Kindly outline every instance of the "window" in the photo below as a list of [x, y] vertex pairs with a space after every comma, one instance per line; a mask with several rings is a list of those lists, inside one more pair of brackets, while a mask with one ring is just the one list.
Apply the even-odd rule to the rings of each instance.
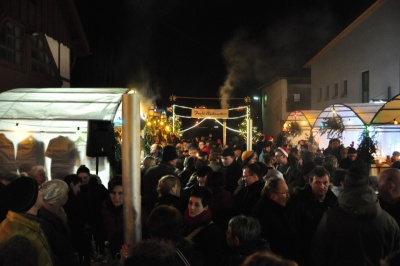
[[267, 103], [268, 97], [266, 93], [265, 92], [263, 99], [264, 107], [268, 106], [267, 105]]
[[32, 66], [32, 71], [40, 73], [49, 76], [54, 77], [56, 76], [49, 57], [47, 53], [47, 50], [38, 34], [34, 34], [31, 38], [32, 50], [31, 49], [32, 56], [31, 54]]
[[362, 73], [362, 102], [365, 103], [369, 102], [369, 71], [366, 71]]
[[343, 84], [343, 88], [342, 97], [347, 96], [347, 80], [344, 80]]
[[322, 88], [319, 88], [319, 94], [318, 101], [321, 101], [322, 99]]
[[22, 29], [14, 24], [10, 21], [6, 21], [1, 27], [0, 32], [0, 58], [14, 64], [21, 65], [23, 64], [22, 51]]
[[295, 94], [293, 95], [294, 97], [294, 102], [300, 102], [301, 98], [300, 99], [300, 94]]
[[334, 89], [334, 93], [333, 98], [337, 98], [338, 97], [339, 89], [338, 83], [335, 83]]
[[330, 91], [329, 90], [329, 86], [327, 86], [326, 89], [326, 99], [325, 97], [326, 100], [329, 99]]

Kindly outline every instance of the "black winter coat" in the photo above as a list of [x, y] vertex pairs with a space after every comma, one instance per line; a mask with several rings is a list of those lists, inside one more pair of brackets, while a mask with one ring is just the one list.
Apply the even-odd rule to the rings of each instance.
[[50, 245], [55, 257], [55, 265], [63, 265], [67, 266], [76, 265], [76, 260], [74, 254], [74, 249], [72, 245], [71, 236], [71, 232], [67, 224], [60, 218], [56, 215], [43, 207], [38, 210], [38, 216], [44, 221], [41, 225], [45, 224], [44, 229]]
[[174, 195], [169, 194], [167, 195], [162, 195], [159, 197], [157, 202], [155, 206], [164, 205], [172, 206], [179, 210], [179, 212], [183, 214], [185, 209], [186, 209], [187, 203], [185, 205], [181, 198], [178, 197]]
[[202, 228], [192, 239], [194, 246], [194, 250], [195, 250], [202, 254], [204, 259], [205, 265], [210, 266], [214, 266], [221, 265], [222, 257], [223, 252], [225, 244], [223, 234], [220, 229], [215, 223], [212, 222]]
[[254, 245], [241, 245], [232, 249], [230, 247], [227, 251], [227, 253], [222, 264], [222, 265], [231, 266], [241, 266], [244, 260], [249, 256], [256, 252], [261, 251], [270, 250], [269, 243], [265, 240], [260, 238], [259, 242]]
[[232, 164], [227, 167], [222, 167], [222, 172], [225, 178], [226, 186], [225, 186], [227, 190], [231, 192], [232, 194], [233, 195], [238, 185], [238, 181], [241, 179], [243, 171], [242, 166], [243, 165], [237, 162], [238, 161], [233, 161]]
[[148, 215], [154, 207], [158, 199], [158, 194], [157, 189], [158, 183], [161, 178], [166, 175], [174, 175], [178, 177], [177, 172], [177, 168], [167, 162], [161, 161], [159, 164], [151, 167], [147, 170], [143, 178], [143, 192], [142, 190], [143, 202]]
[[110, 198], [107, 198], [104, 202], [102, 210], [102, 220], [105, 240], [109, 241], [110, 250], [113, 258], [115, 258], [116, 253], [120, 252], [122, 244], [124, 243], [123, 238], [123, 205], [115, 207]]
[[267, 196], [265, 195], [259, 200], [251, 211], [251, 215], [259, 220], [261, 227], [261, 237], [269, 242], [271, 251], [286, 258], [293, 259], [297, 257], [297, 237], [292, 221], [289, 216], [289, 209], [277, 203]]
[[264, 180], [258, 180], [250, 185], [242, 188], [234, 195], [235, 207], [237, 215], [238, 214], [248, 215], [251, 211], [257, 202], [261, 197], [261, 192], [264, 186]]

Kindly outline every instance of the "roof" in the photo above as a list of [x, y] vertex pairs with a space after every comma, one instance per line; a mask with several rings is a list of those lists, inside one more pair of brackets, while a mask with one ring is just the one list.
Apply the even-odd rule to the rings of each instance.
[[360, 24], [373, 13], [387, 1], [388, 0], [378, 0], [373, 4], [364, 12], [347, 27], [330, 42], [321, 50], [310, 60], [303, 66], [306, 68], [308, 68], [317, 60], [333, 47], [343, 39]]
[[0, 130], [14, 130], [16, 125], [25, 127], [25, 129], [33, 131], [76, 131], [78, 126], [82, 130], [86, 130], [88, 120], [105, 120], [114, 121], [122, 117], [121, 105], [122, 95], [128, 93], [130, 89], [124, 88], [23, 88], [19, 89], [13, 89], [0, 94]]
[[320, 110], [298, 110], [291, 112], [287, 118], [286, 122], [288, 123], [293, 122], [298, 122], [302, 128], [307, 128], [311, 129], [313, 126], [318, 116], [321, 112]]
[[394, 120], [395, 118], [398, 122], [399, 121], [400, 113], [400, 94], [398, 94], [398, 95], [394, 97], [386, 103], [379, 109], [371, 120], [371, 125], [393, 125]]
[[313, 128], [319, 128], [322, 122], [324, 122], [324, 118], [335, 116], [336, 114], [342, 117], [342, 120], [346, 130], [354, 129], [355, 130], [364, 129], [366, 125], [370, 124], [377, 111], [384, 105], [383, 101], [378, 103], [361, 103], [339, 104], [333, 104], [325, 108], [319, 115], [315, 121]]

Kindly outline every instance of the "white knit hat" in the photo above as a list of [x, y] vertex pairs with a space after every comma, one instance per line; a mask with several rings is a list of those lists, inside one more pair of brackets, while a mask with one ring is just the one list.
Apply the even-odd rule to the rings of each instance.
[[51, 204], [53, 204], [59, 201], [65, 197], [65, 195], [67, 195], [69, 188], [66, 182], [62, 181], [64, 180], [52, 179], [54, 180], [47, 181], [42, 185], [41, 189], [43, 192], [43, 198], [44, 202]]

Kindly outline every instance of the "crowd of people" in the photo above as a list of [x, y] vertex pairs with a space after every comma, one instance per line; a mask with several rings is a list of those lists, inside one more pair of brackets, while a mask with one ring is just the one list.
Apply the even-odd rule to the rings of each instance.
[[43, 168], [37, 167], [27, 174], [9, 173], [0, 179], [0, 265], [186, 265], [295, 265], [398, 265], [400, 250], [400, 152], [393, 152], [391, 167], [374, 176], [370, 176], [369, 164], [358, 158], [355, 147], [344, 147], [338, 139], [331, 139], [328, 148], [321, 150], [306, 141], [300, 141], [296, 147], [278, 146], [273, 140], [263, 135], [250, 149], [240, 140], [225, 146], [204, 137], [190, 141], [174, 138], [153, 144], [148, 155], [143, 159], [141, 172], [142, 220], [143, 240], [131, 246], [124, 244], [123, 185], [121, 176], [114, 176], [105, 187], [99, 178], [83, 165], [77, 171], [61, 180], [47, 180]]

